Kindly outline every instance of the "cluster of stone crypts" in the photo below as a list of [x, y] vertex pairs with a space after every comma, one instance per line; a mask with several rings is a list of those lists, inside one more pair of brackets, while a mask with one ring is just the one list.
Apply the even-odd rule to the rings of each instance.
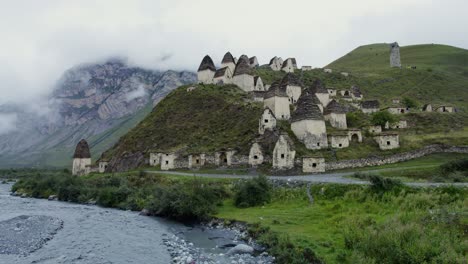
[[227, 52], [224, 56], [221, 62], [221, 67], [217, 69], [211, 57], [207, 55], [203, 58], [197, 73], [199, 83], [208, 84], [235, 84], [243, 90], [247, 92], [260, 91], [264, 91], [264, 87], [262, 79], [260, 77], [253, 74], [253, 68], [258, 67], [259, 66], [257, 58], [254, 56], [249, 58], [248, 56], [244, 55], [240, 56], [239, 59], [234, 58], [230, 52]]
[[[281, 120], [289, 121], [291, 129], [294, 135], [307, 149], [316, 150], [327, 148], [345, 148], [350, 146], [350, 141], [362, 142], [362, 134], [360, 129], [348, 129], [346, 115], [352, 105], [359, 109], [359, 103], [364, 97], [358, 86], [353, 86], [348, 90], [339, 90], [328, 88], [318, 79], [314, 81], [312, 85], [306, 86], [297, 76], [292, 73], [297, 67], [296, 59], [290, 58], [283, 62], [281, 58], [275, 57], [271, 60], [269, 65], [272, 70], [282, 70], [288, 73], [283, 78], [274, 82], [270, 85], [262, 85], [262, 89], [255, 88], [260, 77], [252, 76], [253, 62], [257, 65], [257, 61], [244, 55], [237, 60], [228, 52], [224, 57], [221, 64], [222, 68], [216, 71], [212, 60], [207, 55], [203, 60], [199, 70], [199, 81], [205, 83], [214, 83], [209, 79], [203, 79], [206, 70], [213, 71], [215, 78], [226, 75], [220, 74], [232, 69], [234, 73], [232, 80], [223, 80], [218, 83], [233, 83], [243, 90], [251, 93], [254, 101], [263, 102], [264, 110], [259, 120], [258, 139], [252, 143], [249, 155], [242, 156], [232, 149], [221, 150], [214, 153], [201, 153], [185, 154], [175, 152], [169, 153], [150, 153], [150, 166], [160, 166], [164, 170], [183, 168], [196, 168], [209, 165], [220, 166], [226, 166], [249, 165], [255, 167], [261, 164], [271, 163], [274, 170], [292, 169], [297, 165], [302, 165], [304, 172], [321, 172], [325, 167], [324, 159], [319, 157], [304, 157], [297, 159], [293, 141], [288, 134], [279, 130], [276, 123]], [[335, 131], [331, 133], [327, 133], [326, 121]], [[376, 142], [381, 142], [379, 135], [375, 135]], [[382, 145], [380, 149], [389, 149], [388, 145]], [[392, 138], [391, 148], [397, 146]], [[376, 106], [377, 112], [380, 104], [375, 101]], [[245, 75], [236, 81], [236, 76]], [[345, 102], [349, 107], [344, 106], [340, 101]], [[362, 101], [363, 105], [369, 104]]]

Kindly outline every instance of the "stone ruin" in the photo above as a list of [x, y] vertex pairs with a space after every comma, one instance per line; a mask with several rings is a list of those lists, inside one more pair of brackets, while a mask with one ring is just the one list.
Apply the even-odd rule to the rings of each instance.
[[390, 67], [396, 67], [401, 68], [400, 52], [400, 48], [397, 42], [395, 42], [390, 44]]

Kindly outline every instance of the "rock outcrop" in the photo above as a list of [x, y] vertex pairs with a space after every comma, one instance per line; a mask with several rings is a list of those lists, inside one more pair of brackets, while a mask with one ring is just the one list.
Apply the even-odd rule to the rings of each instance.
[[[196, 82], [196, 74], [189, 72], [163, 71], [157, 71], [128, 66], [124, 61], [115, 59], [101, 64], [80, 65], [65, 72], [58, 82], [56, 87], [50, 96], [48, 106], [49, 110], [47, 114], [39, 115], [20, 106], [0, 107], [0, 113], [14, 113], [17, 117], [17, 129], [9, 133], [0, 135], [0, 166], [18, 166], [43, 165], [63, 166], [68, 164], [73, 153], [74, 145], [82, 138], [90, 139], [90, 147], [95, 149], [98, 155], [113, 144], [124, 134], [141, 120], [145, 114], [172, 90], [182, 85]], [[53, 153], [59, 158], [46, 158]]]

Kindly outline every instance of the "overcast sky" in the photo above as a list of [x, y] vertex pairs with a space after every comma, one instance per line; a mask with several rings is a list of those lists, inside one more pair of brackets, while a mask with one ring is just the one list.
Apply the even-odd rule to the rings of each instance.
[[0, 0], [0, 102], [32, 100], [38, 96], [46, 94], [65, 69], [81, 63], [100, 61], [112, 56], [127, 57], [132, 64], [154, 69], [196, 70], [203, 56], [208, 53], [217, 63], [228, 49], [235, 57], [243, 53], [250, 56], [256, 55], [262, 65], [275, 55], [283, 57], [296, 57], [299, 65], [323, 66], [360, 45], [366, 44], [398, 41], [402, 46], [423, 43], [439, 43], [468, 48], [468, 1], [464, 0], [341, 0], [233, 0], [229, 1], [219, 0], [78, 0], [74, 1], [56, 0]]

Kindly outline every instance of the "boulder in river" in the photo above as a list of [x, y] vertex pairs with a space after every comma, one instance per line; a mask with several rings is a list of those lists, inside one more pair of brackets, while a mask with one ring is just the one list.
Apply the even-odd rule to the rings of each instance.
[[243, 244], [239, 244], [229, 250], [227, 253], [228, 255], [241, 254], [252, 254], [254, 251], [254, 249], [250, 246]]

